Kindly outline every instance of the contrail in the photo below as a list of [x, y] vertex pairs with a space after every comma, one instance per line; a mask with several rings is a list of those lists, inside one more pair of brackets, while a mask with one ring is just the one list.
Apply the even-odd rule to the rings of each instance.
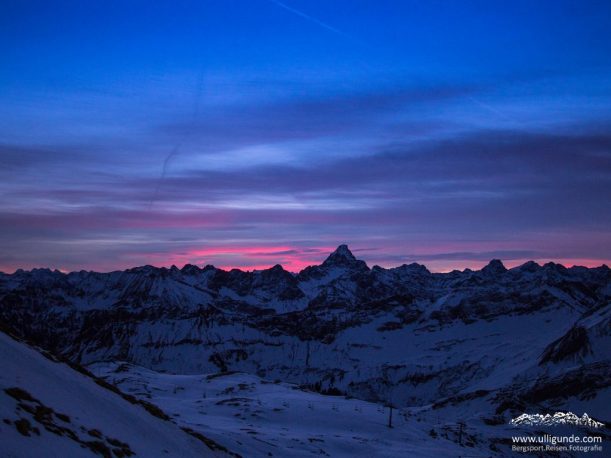
[[[200, 108], [200, 102], [202, 94], [203, 78], [203, 69], [199, 76], [195, 104], [191, 119], [191, 125], [167, 155], [163, 161], [161, 173], [151, 201], [149, 203], [149, 211], [159, 196], [160, 189], [165, 179], [171, 162], [173, 158], [180, 154], [180, 149], [190, 138], [194, 133]], [[301, 11], [291, 7], [278, 0], [268, 0], [273, 4], [321, 27], [354, 43], [364, 47], [371, 48], [367, 44], [344, 32], [324, 22]]]
[[171, 159], [175, 156], [179, 154], [182, 146], [193, 134], [197, 126], [197, 122], [200, 110], [204, 79], [204, 69], [202, 68], [199, 72], [196, 89], [196, 96], [190, 121], [189, 126], [181, 139], [177, 143], [166, 157], [163, 163], [162, 169], [161, 180], [165, 178]]
[[499, 110], [488, 104], [483, 102], [472, 96], [467, 96], [467, 98], [481, 107], [495, 114], [504, 120], [519, 124], [521, 124], [520, 122], [507, 115], [507, 114]]
[[168, 167], [170, 160], [180, 152], [180, 149], [184, 140], [183, 138], [177, 145], [176, 145], [166, 157], [164, 160], [162, 167], [162, 171], [160, 179], [163, 180], [166, 176]]
[[282, 8], [309, 21], [314, 23], [325, 29], [350, 40], [361, 45], [365, 45], [364, 43], [352, 36], [324, 22], [301, 11], [289, 6], [282, 2], [278, 0], [268, 0], [277, 6]]
[[173, 158], [178, 155], [183, 144], [187, 142], [194, 133], [196, 126], [200, 108], [203, 89], [204, 75], [204, 69], [202, 68], [199, 73], [196, 90], [196, 95], [195, 102], [189, 125], [186, 131], [167, 155], [164, 160], [162, 166], [161, 174], [157, 184], [152, 198], [149, 203], [148, 208], [150, 210], [157, 199], [163, 182], [165, 180], [170, 163]]
[[305, 19], [313, 22], [326, 29], [335, 33], [343, 36], [347, 36], [346, 34], [339, 30], [301, 11], [291, 7], [277, 0], [269, 0], [278, 6], [287, 10]]

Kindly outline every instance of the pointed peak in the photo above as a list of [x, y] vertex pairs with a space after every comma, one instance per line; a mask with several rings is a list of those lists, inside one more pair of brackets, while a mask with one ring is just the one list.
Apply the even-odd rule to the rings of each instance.
[[492, 259], [481, 271], [483, 272], [493, 274], [501, 274], [507, 271], [506, 267], [503, 264], [499, 259]]
[[258, 271], [263, 281], [268, 281], [276, 284], [285, 280], [293, 277], [294, 274], [284, 269], [283, 265], [277, 264], [272, 267]]
[[356, 259], [346, 244], [340, 244], [332, 254], [339, 255], [340, 255], [349, 259]]
[[367, 268], [364, 261], [358, 260], [352, 253], [349, 249], [347, 245], [342, 244], [332, 253], [331, 253], [323, 263], [322, 266], [328, 267], [332, 266], [349, 267], [363, 267]]
[[189, 263], [187, 264], [186, 264], [182, 267], [181, 272], [188, 275], [196, 274], [200, 272], [200, 268], [197, 266]]
[[530, 260], [532, 261], [528, 261], [521, 265], [515, 268], [518, 270], [522, 272], [534, 272], [538, 271], [541, 267], [539, 264], [534, 261]]
[[347, 245], [343, 244], [337, 247], [336, 250], [331, 253], [324, 262], [324, 264], [338, 264], [336, 263], [344, 264], [347, 262], [351, 263], [356, 261], [356, 259], [352, 253], [349, 249]]
[[417, 263], [413, 262], [415, 263], [405, 264], [402, 265], [397, 268], [405, 272], [411, 273], [415, 273], [428, 275], [431, 273], [424, 265]]
[[277, 264], [272, 267], [258, 271], [264, 274], [280, 275], [288, 272], [284, 269], [282, 265], [278, 264]]
[[151, 265], [147, 265], [135, 267], [126, 270], [126, 272], [131, 273], [135, 273], [150, 274], [156, 271], [161, 270]]
[[545, 264], [544, 264], [543, 268], [548, 271], [550, 271], [563, 272], [567, 270], [562, 264], [556, 263], [550, 261]]

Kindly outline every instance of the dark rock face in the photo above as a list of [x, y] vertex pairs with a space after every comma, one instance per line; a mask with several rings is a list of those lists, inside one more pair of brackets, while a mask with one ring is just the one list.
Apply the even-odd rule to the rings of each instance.
[[504, 274], [507, 270], [501, 261], [497, 259], [493, 259], [492, 261], [481, 270], [481, 273], [486, 275], [495, 276]]
[[345, 267], [355, 269], [363, 268], [367, 268], [366, 264], [363, 261], [357, 260], [347, 246], [348, 245], [340, 245], [334, 252], [329, 255], [327, 259], [323, 262], [322, 267]]
[[551, 376], [546, 374], [532, 381], [511, 385], [498, 391], [494, 396], [494, 402], [497, 406], [496, 414], [510, 410], [514, 415], [523, 411], [529, 406], [536, 406], [540, 408], [545, 405], [556, 406], [571, 398], [576, 398], [582, 401], [595, 399], [599, 391], [606, 389], [611, 385], [611, 365], [607, 362], [588, 363], [577, 368], [571, 368], [564, 372]]
[[548, 362], [557, 363], [561, 361], [566, 360], [572, 357], [584, 358], [592, 352], [587, 330], [582, 326], [574, 326], [563, 336], [548, 346], [541, 357], [540, 364], [544, 364]]

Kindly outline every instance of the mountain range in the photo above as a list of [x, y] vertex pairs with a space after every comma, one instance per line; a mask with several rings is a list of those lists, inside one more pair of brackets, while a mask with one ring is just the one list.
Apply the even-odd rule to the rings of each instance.
[[[220, 377], [247, 377], [284, 384], [279, 397], [295, 389], [310, 396], [337, 397], [398, 410], [404, 422], [422, 425], [419, 430], [430, 441], [446, 441], [458, 447], [471, 447], [476, 456], [511, 456], [506, 443], [516, 426], [508, 426], [511, 419], [523, 414], [553, 414], [557, 411], [586, 412], [594, 419], [608, 426], [611, 395], [611, 270], [606, 266], [587, 268], [529, 262], [509, 270], [497, 259], [482, 269], [435, 273], [416, 263], [387, 269], [356, 259], [345, 244], [340, 246], [321, 264], [292, 274], [279, 266], [252, 272], [186, 265], [180, 269], [147, 266], [107, 273], [81, 271], [67, 274], [46, 269], [0, 274], [0, 319], [17, 337], [69, 361], [88, 368], [97, 376], [155, 402], [160, 377], [193, 377], [216, 374]], [[214, 425], [201, 418], [187, 425], [214, 437]], [[239, 438], [213, 437], [230, 450], [243, 451]], [[260, 448], [253, 457], [275, 452], [271, 445]], [[180, 401], [164, 407], [180, 415]], [[343, 456], [339, 445], [330, 456]], [[383, 456], [405, 456], [402, 450]]]

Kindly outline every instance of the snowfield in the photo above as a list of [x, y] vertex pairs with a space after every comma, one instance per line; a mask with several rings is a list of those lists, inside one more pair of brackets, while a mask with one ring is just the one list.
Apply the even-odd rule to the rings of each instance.
[[[389, 409], [381, 405], [341, 396], [325, 396], [304, 390], [295, 385], [264, 380], [256, 376], [242, 373], [199, 375], [181, 375], [163, 374], [125, 363], [96, 363], [88, 368], [97, 375], [119, 386], [123, 391], [151, 401], [170, 414], [179, 425], [194, 429], [246, 457], [304, 457], [321, 456], [342, 457], [367, 456], [406, 457], [460, 456], [466, 450], [453, 440], [431, 438], [426, 425], [406, 416], [406, 411], [394, 410], [392, 420], [393, 428], [388, 428]], [[476, 448], [469, 453], [479, 453]]]

